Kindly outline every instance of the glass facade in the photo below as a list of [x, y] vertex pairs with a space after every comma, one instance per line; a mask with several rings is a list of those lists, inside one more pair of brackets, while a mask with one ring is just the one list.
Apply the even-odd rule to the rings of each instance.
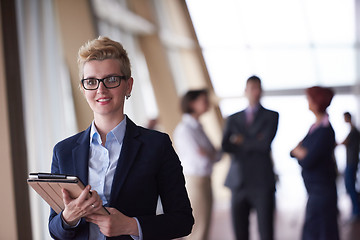
[[[351, 0], [316, 1], [296, 0], [279, 0], [275, 1], [257, 0], [243, 0], [235, 1], [231, 0], [217, 1], [200, 0], [194, 1], [188, 0], [187, 4], [209, 69], [214, 86], [218, 95], [223, 98], [236, 95], [242, 90], [244, 82], [249, 75], [258, 74], [262, 79], [265, 90], [300, 88], [305, 88], [311, 85], [319, 85], [338, 86], [355, 84], [357, 77], [356, 66], [356, 54], [359, 50], [356, 44], [355, 27], [355, 3]], [[202, 8], [206, 4], [206, 11]]]

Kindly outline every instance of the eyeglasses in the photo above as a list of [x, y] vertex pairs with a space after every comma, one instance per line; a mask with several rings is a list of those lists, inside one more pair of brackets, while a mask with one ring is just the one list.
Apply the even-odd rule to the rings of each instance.
[[102, 82], [106, 88], [110, 89], [113, 88], [120, 86], [121, 80], [125, 80], [128, 78], [125, 76], [110, 76], [102, 79], [93, 78], [89, 78], [83, 79], [81, 81], [84, 88], [84, 89], [89, 90], [95, 90], [99, 88], [100, 82]]

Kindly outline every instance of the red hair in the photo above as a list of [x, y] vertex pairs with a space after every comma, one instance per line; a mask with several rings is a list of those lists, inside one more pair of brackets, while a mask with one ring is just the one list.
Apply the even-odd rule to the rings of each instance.
[[320, 112], [325, 112], [327, 108], [330, 104], [334, 95], [334, 93], [332, 89], [331, 88], [327, 88], [316, 86], [308, 88], [307, 87], [306, 92], [307, 96], [310, 98], [317, 107], [317, 110]]

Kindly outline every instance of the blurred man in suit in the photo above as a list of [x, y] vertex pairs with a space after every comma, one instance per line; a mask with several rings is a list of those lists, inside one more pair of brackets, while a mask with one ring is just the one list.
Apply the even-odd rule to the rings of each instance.
[[346, 148], [346, 166], [344, 174], [345, 187], [351, 199], [352, 205], [352, 212], [350, 221], [356, 220], [356, 221], [360, 220], [360, 210], [358, 193], [356, 189], [357, 172], [359, 161], [360, 136], [360, 132], [356, 127], [352, 120], [352, 115], [348, 112], [344, 112], [344, 121], [350, 125], [350, 131], [346, 138], [342, 143]]
[[273, 224], [274, 220], [275, 198], [275, 175], [273, 169], [273, 162], [271, 156], [271, 144], [277, 131], [279, 113], [266, 109], [260, 104], [260, 100], [262, 93], [261, 81], [259, 77], [255, 76], [251, 76], [247, 81], [245, 90], [245, 94], [250, 104], [247, 108], [228, 117], [224, 130], [223, 136], [222, 147], [224, 151], [229, 153], [231, 157], [231, 166], [224, 185], [228, 187], [232, 190], [232, 218], [235, 235], [237, 240], [245, 240], [249, 239], [249, 215], [251, 210], [255, 209], [257, 213], [258, 224], [261, 240], [272, 240], [274, 236]]

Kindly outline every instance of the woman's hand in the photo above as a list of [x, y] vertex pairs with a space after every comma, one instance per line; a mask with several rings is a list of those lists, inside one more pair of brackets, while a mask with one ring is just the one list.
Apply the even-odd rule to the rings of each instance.
[[93, 214], [86, 216], [86, 221], [91, 222], [98, 225], [101, 231], [105, 236], [110, 237], [116, 236], [125, 235], [139, 236], [139, 232], [136, 220], [134, 218], [126, 216], [114, 208], [107, 208], [110, 214], [111, 215], [105, 215]]
[[62, 216], [65, 222], [71, 226], [74, 226], [81, 219], [79, 218], [85, 217], [91, 214], [93, 214], [101, 208], [102, 208], [102, 201], [96, 191], [90, 191], [91, 187], [88, 185], [81, 193], [78, 198], [74, 199], [70, 196], [70, 193], [66, 189], [62, 189], [63, 199], [65, 207], [64, 211], [62, 212]]
[[301, 144], [298, 145], [292, 150], [290, 154], [294, 157], [298, 159], [299, 160], [301, 160], [305, 158], [307, 154], [307, 149], [301, 146]]

